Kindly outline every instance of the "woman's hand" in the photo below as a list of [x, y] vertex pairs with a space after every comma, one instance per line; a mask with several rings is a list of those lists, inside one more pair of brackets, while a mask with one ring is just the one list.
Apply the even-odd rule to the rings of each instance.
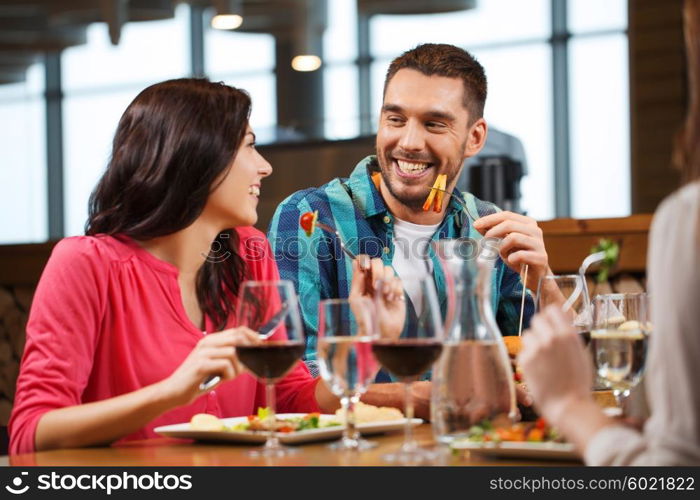
[[522, 341], [523, 347], [518, 358], [525, 382], [534, 400], [535, 404], [546, 419], [556, 426], [570, 403], [590, 399], [590, 389], [593, 375], [591, 362], [585, 351], [583, 346], [570, 321], [558, 307], [550, 305], [532, 319], [530, 330], [524, 333]]
[[210, 376], [220, 376], [222, 381], [233, 379], [245, 370], [236, 355], [235, 345], [253, 345], [261, 342], [257, 333], [247, 327], [238, 327], [205, 335], [197, 344], [180, 366], [166, 379], [161, 383], [163, 389], [173, 400], [176, 406], [187, 405], [204, 393], [199, 388], [200, 384]]
[[[380, 258], [370, 259], [365, 255], [359, 255], [353, 262], [353, 277], [349, 298], [351, 302], [362, 297], [374, 301], [377, 315], [376, 319], [380, 334], [382, 338], [398, 338], [403, 330], [406, 316], [406, 306], [404, 292], [401, 280], [395, 273], [391, 266], [385, 266]], [[368, 288], [373, 290], [377, 297], [364, 293]], [[371, 287], [367, 287], [367, 280], [371, 280]], [[382, 288], [377, 290], [377, 286]]]

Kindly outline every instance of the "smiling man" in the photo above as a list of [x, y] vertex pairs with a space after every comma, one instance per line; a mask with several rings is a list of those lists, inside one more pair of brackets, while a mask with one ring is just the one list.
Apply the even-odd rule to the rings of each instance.
[[[477, 199], [469, 193], [460, 193], [470, 213], [479, 218], [473, 223], [457, 201], [447, 196], [440, 211], [423, 211], [422, 206], [438, 175], [446, 174], [448, 191], [452, 192], [460, 174], [464, 160], [478, 153], [486, 142], [487, 128], [483, 113], [487, 90], [486, 78], [482, 66], [466, 51], [450, 45], [425, 43], [401, 55], [390, 64], [384, 86], [384, 96], [376, 142], [376, 155], [361, 160], [348, 178], [336, 179], [318, 188], [310, 188], [291, 195], [277, 209], [268, 232], [282, 278], [293, 280], [300, 296], [307, 341], [305, 360], [314, 374], [317, 370], [315, 359], [319, 299], [348, 297], [352, 281], [370, 279], [359, 273], [353, 275], [351, 261], [341, 250], [336, 239], [317, 231], [309, 239], [298, 226], [301, 213], [318, 210], [320, 220], [334, 226], [352, 252], [372, 257], [373, 281], [389, 264], [406, 283], [427, 271], [433, 274], [441, 303], [446, 302], [444, 279], [427, 245], [431, 240], [462, 237], [479, 239], [485, 236], [504, 238], [494, 274], [495, 304], [499, 326], [504, 334], [517, 334], [522, 290], [519, 273], [523, 265], [529, 265], [527, 288], [536, 290], [539, 278], [548, 272], [547, 256], [539, 227], [532, 218], [500, 210], [492, 204]], [[390, 404], [383, 395], [375, 386], [363, 399], [368, 402]], [[525, 304], [525, 326], [535, 309], [529, 295]], [[406, 288], [408, 299], [416, 303], [418, 290]]]

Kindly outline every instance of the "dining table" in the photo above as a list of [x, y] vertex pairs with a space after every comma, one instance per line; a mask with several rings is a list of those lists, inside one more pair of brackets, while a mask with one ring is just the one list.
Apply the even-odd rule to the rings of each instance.
[[[331, 450], [327, 441], [294, 445], [296, 453], [282, 458], [256, 458], [251, 456], [250, 450], [261, 449], [260, 445], [221, 443], [209, 443], [170, 438], [157, 438], [145, 440], [126, 442], [110, 446], [46, 451], [0, 457], [0, 465], [21, 466], [46, 466], [50, 467], [69, 466], [270, 466], [296, 466], [307, 467], [330, 466], [380, 466], [403, 465], [385, 462], [383, 456], [400, 448], [403, 442], [403, 432], [395, 431], [366, 437], [378, 444], [374, 448], [359, 452], [344, 452]], [[439, 450], [438, 458], [432, 462], [408, 465], [463, 466], [558, 466], [581, 465], [579, 460], [550, 460], [519, 458], [501, 458], [472, 451], [452, 449], [435, 441], [430, 423], [423, 423], [414, 428], [414, 435], [419, 445]]]

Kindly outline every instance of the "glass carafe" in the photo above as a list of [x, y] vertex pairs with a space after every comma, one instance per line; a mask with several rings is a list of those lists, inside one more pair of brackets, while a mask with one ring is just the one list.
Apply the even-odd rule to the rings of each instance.
[[484, 425], [487, 421], [492, 425], [507, 425], [513, 421], [517, 411], [512, 369], [500, 331], [495, 320], [492, 304], [492, 277], [495, 263], [498, 257], [498, 240], [490, 239], [478, 240], [462, 238], [450, 240], [439, 240], [433, 244], [444, 274], [448, 297], [443, 354], [434, 367], [431, 416], [435, 437], [439, 442], [448, 443], [456, 439], [469, 437], [473, 425]]

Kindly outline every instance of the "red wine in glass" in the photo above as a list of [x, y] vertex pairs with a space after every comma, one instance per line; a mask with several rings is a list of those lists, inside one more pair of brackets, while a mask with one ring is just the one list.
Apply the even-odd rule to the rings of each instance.
[[418, 339], [388, 340], [375, 340], [372, 344], [372, 350], [379, 363], [396, 377], [402, 379], [416, 377], [427, 371], [435, 360], [439, 357], [442, 351], [442, 343], [436, 339], [426, 338]]
[[239, 346], [236, 348], [240, 361], [256, 376], [261, 379], [276, 380], [284, 376], [294, 365], [300, 358], [304, 351], [304, 344], [300, 342], [285, 342], [269, 341], [262, 344], [246, 346]]

